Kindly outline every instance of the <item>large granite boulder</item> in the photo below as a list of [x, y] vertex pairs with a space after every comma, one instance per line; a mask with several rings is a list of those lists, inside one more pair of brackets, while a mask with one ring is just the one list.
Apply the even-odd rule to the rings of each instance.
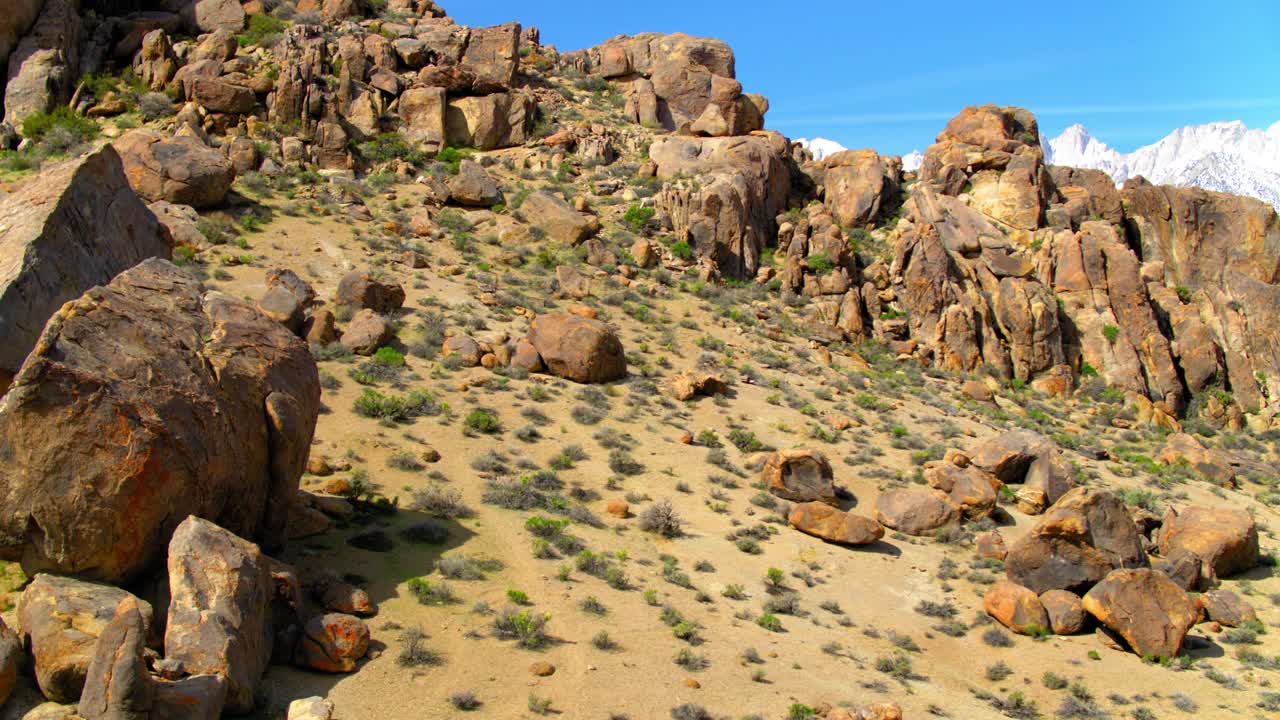
[[146, 128], [131, 131], [113, 143], [123, 161], [126, 175], [136, 192], [150, 202], [163, 200], [200, 209], [219, 205], [223, 201], [235, 178], [234, 168], [230, 159], [219, 151], [206, 145], [197, 138], [183, 135], [169, 137]]
[[795, 506], [789, 516], [789, 524], [801, 532], [835, 543], [854, 546], [871, 544], [883, 537], [884, 529], [876, 520], [860, 515], [845, 512], [822, 502], [804, 502]]
[[819, 451], [806, 449], [787, 449], [773, 452], [768, 455], [761, 469], [761, 481], [771, 494], [796, 503], [821, 502], [834, 505], [836, 500], [832, 468], [826, 456]]
[[171, 596], [164, 644], [165, 658], [180, 661], [187, 672], [220, 675], [227, 679], [226, 711], [242, 715], [254, 709], [254, 692], [272, 656], [274, 638], [271, 620], [271, 604], [276, 592], [271, 559], [263, 555], [257, 546], [208, 521], [192, 516], [179, 525], [169, 544], [168, 569]]
[[556, 313], [537, 316], [530, 326], [527, 338], [549, 373], [580, 383], [602, 383], [620, 379], [627, 374], [626, 359], [621, 342], [614, 331], [604, 322], [567, 313]]
[[1080, 593], [1086, 591], [1113, 570], [1120, 568], [1144, 568], [1150, 566], [1140, 532], [1122, 501], [1107, 491], [1077, 486], [1049, 508], [1037, 524], [1010, 547], [1004, 564], [1009, 579], [1039, 594], [1054, 588]]
[[1162, 572], [1144, 568], [1140, 569], [1119, 569], [1112, 572], [1090, 590], [1082, 600], [1083, 608], [1104, 625], [1125, 639], [1133, 651], [1141, 656], [1168, 659], [1176, 656], [1188, 631], [1200, 618], [1200, 610], [1195, 601]]
[[0, 393], [4, 390], [30, 352], [49, 318], [66, 302], [75, 299], [91, 287], [109, 282], [113, 277], [149, 257], [169, 258], [171, 251], [169, 236], [126, 181], [119, 155], [109, 146], [88, 155], [48, 167], [0, 200]]
[[189, 514], [204, 517], [275, 549], [283, 545], [288, 506], [293, 502], [309, 450], [319, 408], [319, 382], [315, 363], [304, 342], [245, 302], [217, 292], [205, 292], [197, 280], [164, 260], [149, 260], [64, 306], [52, 319], [0, 405], [0, 455], [8, 471], [0, 479], [0, 556], [22, 562], [26, 572], [53, 571], [116, 582], [129, 580], [158, 565], [171, 533]]
[[73, 703], [80, 698], [99, 638], [108, 627], [122, 603], [133, 603], [145, 627], [151, 627], [152, 607], [119, 588], [56, 575], [38, 574], [23, 592], [18, 605], [19, 630], [33, 657], [36, 680], [44, 696], [56, 702]]
[[842, 227], [852, 227], [869, 225], [880, 219], [884, 212], [897, 205], [902, 171], [900, 160], [896, 157], [882, 156], [871, 150], [852, 150], [834, 153], [822, 161], [826, 205]]
[[1161, 555], [1171, 558], [1180, 551], [1190, 552], [1201, 560], [1202, 573], [1210, 582], [1252, 569], [1259, 561], [1259, 540], [1256, 524], [1252, 516], [1244, 510], [1190, 506], [1179, 512], [1168, 510], [1159, 533], [1159, 544]]

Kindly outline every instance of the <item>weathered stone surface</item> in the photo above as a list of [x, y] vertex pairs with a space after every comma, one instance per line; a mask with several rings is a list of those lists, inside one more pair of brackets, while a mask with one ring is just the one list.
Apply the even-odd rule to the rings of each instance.
[[1080, 596], [1065, 590], [1053, 589], [1040, 594], [1040, 600], [1048, 616], [1049, 626], [1055, 635], [1071, 635], [1081, 632], [1084, 627], [1086, 617]]
[[445, 89], [438, 87], [414, 87], [405, 91], [399, 99], [399, 115], [405, 125], [405, 132], [410, 140], [423, 144], [428, 151], [442, 149], [446, 142], [446, 115], [447, 103]]
[[7, 470], [0, 483], [0, 553], [21, 562], [28, 573], [55, 571], [118, 582], [133, 578], [157, 565], [172, 531], [189, 514], [206, 517], [271, 547], [283, 546], [288, 505], [293, 502], [314, 431], [319, 405], [319, 376], [306, 344], [247, 304], [217, 292], [204, 292], [198, 281], [164, 260], [147, 260], [63, 307], [53, 318], [0, 405], [0, 453]]
[[210, 112], [234, 114], [244, 114], [252, 112], [257, 104], [256, 95], [247, 87], [234, 84], [221, 78], [199, 77], [192, 82], [192, 97], [197, 103]]
[[156, 29], [147, 33], [143, 38], [141, 46], [133, 62], [134, 72], [149, 89], [156, 92], [163, 91], [175, 77], [179, 66], [179, 62], [167, 33], [162, 29]]
[[342, 345], [359, 355], [369, 356], [390, 342], [394, 336], [393, 328], [386, 318], [372, 310], [365, 309], [358, 312], [348, 324], [341, 338]]
[[886, 491], [881, 493], [877, 500], [877, 519], [885, 526], [913, 536], [927, 535], [938, 529], [957, 523], [961, 516], [957, 507], [950, 502], [945, 494], [931, 489], [914, 487]]
[[522, 28], [519, 23], [512, 22], [497, 26], [472, 29], [461, 63], [475, 75], [476, 81], [502, 88], [509, 88], [514, 85], [520, 60], [519, 45]]
[[594, 234], [600, 228], [597, 219], [581, 214], [559, 197], [548, 192], [539, 190], [529, 194], [521, 205], [520, 212], [532, 226], [539, 229], [549, 239], [563, 244], [576, 245]]
[[189, 27], [199, 32], [211, 32], [222, 30], [238, 33], [243, 29], [246, 15], [240, 0], [165, 0], [166, 5], [180, 14]]
[[196, 674], [171, 681], [155, 680], [155, 701], [149, 720], [217, 720], [222, 717], [222, 712], [225, 706], [228, 683], [225, 677], [215, 674]]
[[405, 292], [402, 286], [393, 280], [376, 277], [365, 271], [352, 270], [341, 278], [335, 297], [335, 304], [368, 309], [380, 314], [389, 314], [398, 311], [403, 305], [405, 298]]
[[1050, 619], [1037, 594], [1027, 588], [1006, 580], [1001, 580], [992, 584], [985, 593], [983, 600], [984, 610], [993, 618], [1005, 626], [1016, 632], [1023, 634], [1047, 631], [1050, 626]]
[[774, 495], [793, 502], [806, 502], [818, 501], [834, 505], [836, 499], [832, 467], [824, 454], [817, 450], [805, 449], [789, 449], [772, 452], [766, 459], [761, 470], [761, 480]]
[[186, 246], [197, 249], [205, 249], [208, 245], [208, 240], [199, 227], [200, 215], [194, 208], [165, 201], [157, 201], [147, 205], [158, 221], [170, 235], [174, 247]]
[[93, 656], [88, 666], [84, 689], [79, 701], [78, 712], [86, 720], [149, 720], [155, 700], [155, 689], [145, 660], [146, 628], [143, 615], [134, 599], [125, 599], [116, 610], [114, 616], [98, 637]]
[[604, 383], [624, 377], [627, 371], [625, 356], [621, 342], [613, 330], [603, 322], [565, 313], [539, 315], [533, 321], [528, 332], [527, 340], [551, 374], [581, 383]]
[[831, 542], [848, 545], [864, 545], [872, 543], [883, 537], [884, 531], [880, 524], [871, 518], [841, 511], [823, 502], [805, 502], [796, 505], [788, 517], [790, 525], [800, 531]]
[[178, 526], [169, 545], [168, 570], [171, 597], [165, 636], [165, 658], [181, 661], [188, 672], [223, 675], [228, 681], [226, 707], [227, 712], [243, 714], [253, 709], [255, 689], [271, 657], [273, 638], [269, 609], [275, 589], [270, 563], [257, 546], [208, 521], [192, 516]]
[[126, 176], [136, 192], [150, 202], [164, 200], [201, 209], [218, 205], [223, 201], [235, 177], [234, 169], [229, 158], [194, 137], [184, 135], [166, 137], [149, 128], [131, 131], [115, 141], [114, 145], [123, 162]]
[[752, 279], [760, 266], [761, 252], [778, 236], [776, 218], [785, 208], [790, 193], [791, 175], [786, 139], [775, 132], [744, 137], [712, 138], [661, 137], [650, 148], [651, 159], [656, 163], [657, 176], [668, 182], [656, 199], [657, 208], [668, 217], [677, 240], [686, 241], [698, 257], [710, 260], [725, 278]]
[[49, 167], [0, 200], [0, 332], [0, 393], [35, 345], [48, 319], [66, 302], [75, 299], [91, 287], [109, 282], [114, 276], [149, 257], [170, 257], [170, 240], [154, 216], [128, 185], [118, 154], [108, 147], [82, 157]]
[[924, 477], [929, 486], [946, 494], [948, 499], [967, 519], [974, 520], [989, 517], [995, 508], [997, 500], [996, 489], [1000, 482], [987, 473], [973, 466], [961, 468], [952, 463], [943, 461], [930, 464], [924, 468]]
[[1205, 610], [1209, 620], [1230, 627], [1238, 627], [1257, 620], [1256, 611], [1248, 602], [1230, 590], [1218, 589], [1205, 593], [1199, 597], [1199, 601]]
[[35, 22], [45, 4], [45, 0], [14, 0], [0, 19], [0, 77], [7, 77], [7, 59], [18, 43], [26, 34]]
[[294, 657], [294, 662], [301, 667], [332, 673], [343, 673], [355, 670], [358, 662], [367, 653], [370, 639], [368, 627], [360, 619], [350, 615], [333, 613], [314, 617], [305, 624], [303, 637], [299, 641]]
[[334, 709], [332, 702], [318, 696], [291, 701], [288, 709], [287, 720], [331, 720]]
[[1251, 569], [1257, 565], [1259, 557], [1258, 533], [1255, 522], [1247, 511], [1191, 506], [1178, 513], [1168, 512], [1161, 528], [1159, 545], [1162, 556], [1170, 557], [1178, 550], [1189, 551], [1201, 559], [1203, 574], [1212, 581]]
[[24, 648], [16, 633], [12, 630], [0, 618], [0, 707], [6, 702], [11, 694], [17, 681], [19, 670], [25, 658]]
[[82, 18], [78, 0], [46, 0], [36, 17], [35, 22], [7, 56], [8, 69], [3, 104], [5, 122], [21, 132], [24, 120], [33, 115], [50, 111], [69, 100], [81, 73], [81, 56], [88, 31]]
[[1145, 568], [1150, 564], [1143, 548], [1141, 535], [1122, 502], [1108, 491], [1079, 487], [1070, 491], [1051, 507], [1034, 527], [1012, 545], [1004, 563], [1009, 579], [1038, 593], [1053, 589], [1083, 592], [1116, 568]]
[[668, 390], [673, 398], [680, 401], [688, 400], [698, 395], [710, 396], [717, 395], [725, 395], [728, 391], [728, 385], [720, 374], [700, 365], [673, 376], [668, 383]]
[[532, 95], [521, 91], [450, 99], [446, 104], [445, 127], [447, 144], [456, 147], [474, 147], [481, 150], [489, 150], [523, 144], [530, 139], [535, 120], [537, 104]]
[[866, 226], [878, 220], [885, 211], [899, 203], [897, 195], [901, 181], [901, 161], [894, 157], [882, 156], [871, 150], [837, 152], [822, 161], [826, 205], [842, 227]]
[[1041, 271], [1060, 301], [1060, 311], [1074, 328], [1071, 341], [1065, 349], [1068, 355], [1090, 365], [1107, 383], [1165, 403], [1176, 411], [1182, 408], [1186, 393], [1177, 374], [1170, 346], [1161, 329], [1146, 295], [1146, 286], [1141, 278], [1138, 257], [1118, 235], [1114, 226], [1100, 221], [1083, 222], [1079, 233], [1059, 232], [1053, 236], [1048, 255], [1049, 262]]
[[98, 639], [115, 615], [120, 603], [136, 600], [145, 625], [150, 626], [152, 608], [125, 591], [114, 587], [54, 575], [38, 574], [25, 590], [19, 602], [18, 613], [19, 630], [33, 657], [36, 679], [43, 694], [52, 701], [72, 704], [80, 698]]
[[1199, 556], [1187, 549], [1174, 549], [1168, 555], [1153, 562], [1152, 567], [1166, 574], [1184, 590], [1189, 592], [1197, 590], [1201, 587], [1203, 579], [1202, 574], [1202, 562]]
[[476, 162], [464, 159], [459, 165], [458, 175], [450, 176], [447, 182], [450, 200], [455, 203], [467, 206], [482, 207], [491, 207], [501, 202], [503, 195], [494, 179]]
[[1118, 569], [1109, 574], [1083, 597], [1083, 607], [1101, 623], [1124, 638], [1135, 653], [1144, 656], [1171, 658], [1177, 655], [1187, 631], [1199, 620], [1200, 612], [1194, 601], [1163, 573], [1149, 569]]

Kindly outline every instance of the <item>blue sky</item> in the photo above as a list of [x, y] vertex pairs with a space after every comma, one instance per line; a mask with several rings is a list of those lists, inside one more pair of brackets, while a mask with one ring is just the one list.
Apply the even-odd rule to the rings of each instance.
[[1251, 127], [1266, 127], [1280, 119], [1280, 0], [1133, 0], [1034, 2], [878, 2], [825, 0], [806, 2], [699, 0], [627, 2], [556, 0], [551, 2], [440, 0], [461, 24], [484, 25], [514, 20], [541, 28], [543, 41], [565, 51], [594, 45], [612, 36], [646, 31], [681, 32], [724, 38], [736, 52], [738, 77], [748, 92], [761, 92], [772, 101], [766, 125], [791, 137], [825, 136], [853, 148], [870, 147], [889, 154], [925, 148], [952, 115], [966, 105], [992, 102], [1025, 106], [1038, 114], [1042, 133], [1052, 136], [1076, 121], [1085, 124], [1096, 137], [1125, 152], [1155, 141], [1179, 125], [1240, 119]]

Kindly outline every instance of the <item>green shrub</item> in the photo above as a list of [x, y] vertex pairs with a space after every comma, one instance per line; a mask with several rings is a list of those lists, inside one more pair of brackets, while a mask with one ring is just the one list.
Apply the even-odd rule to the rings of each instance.
[[1103, 331], [1104, 336], [1109, 342], [1114, 343], [1118, 339], [1120, 332], [1120, 328], [1114, 325], [1109, 324], [1104, 326]]
[[467, 430], [484, 434], [493, 434], [499, 432], [501, 428], [501, 422], [497, 415], [489, 411], [481, 409], [472, 410], [464, 419], [464, 426]]
[[826, 274], [832, 272], [835, 267], [834, 263], [824, 255], [815, 255], [807, 258], [807, 267], [813, 272], [820, 274]]
[[22, 136], [31, 140], [51, 145], [50, 149], [56, 152], [65, 151], [78, 144], [90, 141], [98, 135], [99, 129], [94, 120], [76, 115], [69, 107], [61, 106], [48, 113], [37, 113], [28, 117], [23, 121], [21, 129]]
[[242, 47], [253, 45], [263, 45], [265, 40], [271, 36], [281, 34], [287, 26], [286, 22], [273, 16], [265, 14], [251, 14], [247, 19], [247, 26], [245, 32], [238, 36], [238, 44]]
[[691, 247], [687, 242], [682, 240], [672, 244], [670, 249], [673, 255], [683, 260], [690, 260], [693, 256], [693, 251]]
[[655, 214], [655, 209], [633, 205], [623, 214], [623, 221], [629, 225], [637, 232], [641, 231], [647, 223]]

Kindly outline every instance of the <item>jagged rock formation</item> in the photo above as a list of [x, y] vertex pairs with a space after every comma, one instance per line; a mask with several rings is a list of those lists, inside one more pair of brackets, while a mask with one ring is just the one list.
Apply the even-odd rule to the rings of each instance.
[[117, 274], [150, 257], [169, 258], [171, 251], [169, 235], [128, 185], [117, 153], [109, 147], [49, 168], [0, 202], [0, 297], [0, 393], [5, 389], [35, 344], [46, 322], [64, 302], [74, 299], [94, 285], [105, 284]]

